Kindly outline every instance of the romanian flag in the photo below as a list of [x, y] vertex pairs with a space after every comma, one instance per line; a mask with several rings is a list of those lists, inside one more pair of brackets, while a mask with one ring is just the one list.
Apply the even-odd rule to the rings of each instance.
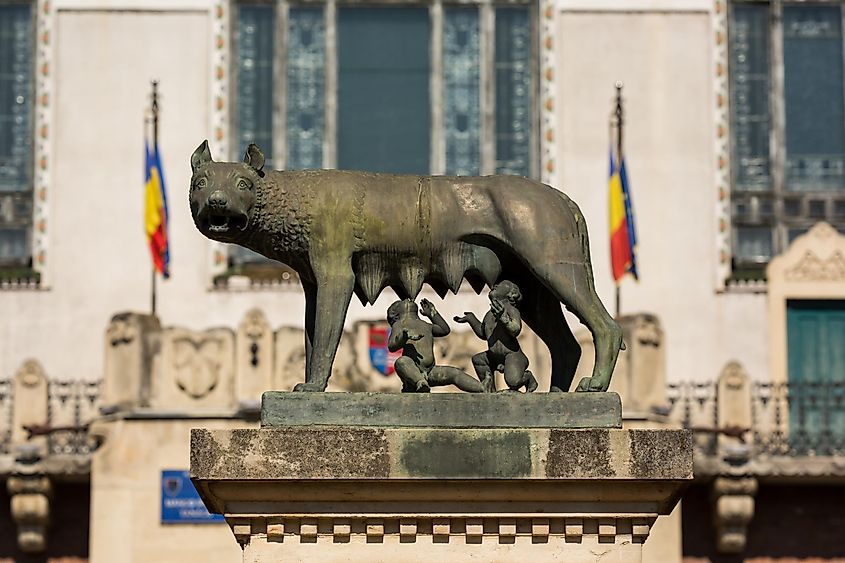
[[625, 169], [624, 158], [620, 156], [620, 163], [618, 168], [611, 149], [610, 156], [609, 206], [609, 217], [612, 273], [616, 284], [627, 273], [631, 273], [634, 279], [638, 279], [635, 250], [636, 246], [636, 238], [631, 201]]
[[162, 274], [164, 278], [169, 278], [168, 211], [165, 187], [160, 158], [157, 145], [150, 151], [149, 145], [145, 140], [145, 212], [144, 216], [145, 228], [155, 270]]

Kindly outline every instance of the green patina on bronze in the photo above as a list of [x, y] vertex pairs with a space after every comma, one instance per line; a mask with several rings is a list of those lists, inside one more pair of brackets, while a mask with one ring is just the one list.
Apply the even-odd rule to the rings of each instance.
[[385, 287], [392, 287], [400, 298], [414, 299], [426, 282], [442, 297], [457, 290], [465, 278], [477, 292], [504, 279], [516, 283], [525, 297], [519, 305], [522, 320], [548, 345], [552, 362], [551, 386], [562, 391], [570, 388], [581, 352], [559, 306], [563, 304], [590, 329], [595, 339], [596, 362], [593, 374], [579, 383], [579, 390], [606, 391], [622, 341], [622, 330], [606, 311], [595, 292], [586, 226], [579, 208], [562, 192], [527, 178], [511, 176], [463, 177], [398, 175], [336, 170], [281, 171], [263, 172], [264, 156], [257, 146], [249, 145], [243, 163], [214, 163], [206, 141], [193, 153], [190, 203], [195, 224], [203, 234], [217, 241], [239, 244], [290, 266], [299, 274], [306, 297], [306, 382], [297, 386], [297, 390], [325, 390], [352, 294], [372, 305]]

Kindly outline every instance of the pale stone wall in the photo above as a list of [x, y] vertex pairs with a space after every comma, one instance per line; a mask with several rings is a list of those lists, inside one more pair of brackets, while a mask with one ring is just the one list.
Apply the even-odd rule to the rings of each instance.
[[[158, 310], [162, 323], [200, 329], [216, 326], [236, 326], [247, 310], [260, 305], [273, 327], [302, 325], [305, 301], [298, 287], [258, 292], [211, 291], [210, 243], [193, 226], [186, 195], [190, 174], [187, 157], [204, 138], [212, 138], [209, 113], [212, 105], [210, 53], [216, 40], [212, 36], [213, 0], [196, 0], [164, 11], [160, 3], [143, 1], [111, 9], [106, 3], [64, 1], [57, 7], [54, 37], [55, 66], [53, 183], [51, 194], [49, 281], [47, 290], [0, 290], [0, 376], [10, 377], [25, 358], [38, 358], [53, 377], [94, 379], [103, 376], [101, 330], [116, 311], [148, 312], [150, 300], [150, 260], [143, 230], [143, 117], [149, 103], [150, 79], [160, 80], [161, 110], [160, 142], [169, 198], [171, 238], [172, 279], [159, 283]], [[349, 325], [361, 318], [382, 318], [392, 298], [384, 294], [375, 307], [365, 309], [357, 302], [350, 308]], [[441, 309], [448, 315], [461, 313], [466, 305], [453, 302]], [[475, 298], [475, 308], [483, 308], [487, 299]], [[125, 7], [146, 8], [151, 12], [126, 11]]]
[[[11, 378], [27, 358], [37, 358], [52, 379], [97, 379], [105, 373], [102, 333], [115, 311], [148, 311], [150, 263], [142, 228], [142, 123], [151, 78], [161, 80], [161, 143], [170, 203], [173, 279], [159, 285], [159, 314], [163, 325], [198, 331], [216, 327], [236, 329], [247, 311], [259, 307], [273, 330], [294, 333], [294, 337], [273, 342], [288, 351], [288, 367], [295, 365], [304, 311], [304, 300], [297, 287], [260, 291], [209, 291], [212, 267], [208, 243], [192, 225], [185, 195], [189, 174], [186, 158], [203, 138], [213, 138], [215, 0], [56, 0], [50, 45], [53, 88], [51, 98], [48, 284], [40, 291], [0, 291], [0, 378]], [[714, 87], [712, 2], [705, 0], [559, 0], [551, 3], [554, 140], [542, 139], [557, 164], [553, 180], [579, 203], [590, 225], [596, 282], [602, 298], [613, 313], [606, 226], [608, 123], [615, 80], [625, 82], [627, 159], [639, 232], [642, 283], [623, 282], [623, 312], [649, 311], [662, 321], [667, 380], [714, 379], [728, 360], [740, 359], [752, 378], [767, 378], [770, 364], [765, 294], [718, 292], [713, 276], [717, 268]], [[121, 449], [122, 437], [106, 447], [94, 465], [92, 517], [92, 558], [105, 561], [124, 561], [125, 549], [151, 550], [179, 532], [157, 525], [157, 472], [167, 464], [184, 467], [189, 422], [121, 423], [127, 440], [144, 444], [139, 450]], [[194, 527], [202, 542], [175, 541], [193, 549], [202, 544], [232, 560], [240, 554], [227, 529]], [[446, 319], [465, 310], [484, 311], [488, 301], [467, 291], [444, 302], [425, 289]], [[357, 321], [382, 318], [393, 297], [387, 292], [369, 309], [353, 300], [346, 328], [354, 333]], [[347, 340], [341, 351], [358, 346], [356, 358], [366, 360], [365, 338]], [[127, 519], [109, 517], [122, 502], [127, 502]], [[534, 372], [543, 355], [531, 352]], [[668, 533], [677, 541], [677, 519]], [[645, 551], [656, 545], [657, 528]]]
[[243, 420], [217, 421], [193, 418], [178, 420], [121, 420], [99, 426], [96, 431], [105, 437], [103, 445], [92, 459], [90, 522], [90, 563], [136, 562], [179, 563], [187, 561], [201, 561], [211, 563], [231, 563], [241, 559], [241, 551], [226, 523], [194, 524], [160, 524], [161, 489], [161, 471], [165, 469], [188, 469], [190, 429], [199, 426], [222, 429], [247, 426]]
[[[149, 259], [141, 226], [142, 204], [141, 180], [142, 120], [152, 77], [161, 80], [161, 147], [170, 197], [173, 279], [159, 285], [159, 312], [163, 324], [201, 330], [215, 326], [235, 327], [246, 311], [259, 305], [272, 327], [301, 326], [305, 302], [297, 287], [256, 291], [209, 291], [213, 269], [209, 243], [192, 226], [184, 191], [188, 178], [187, 156], [203, 138], [215, 138], [211, 120], [218, 100], [213, 95], [216, 1], [188, 0], [174, 4], [151, 0], [108, 4], [93, 0], [61, 0], [55, 4], [50, 53], [53, 85], [51, 104], [48, 281], [46, 290], [0, 291], [0, 375], [10, 377], [25, 358], [36, 357], [54, 378], [99, 378], [103, 373], [100, 331], [116, 310], [149, 310]], [[714, 164], [713, 37], [710, 2], [677, 0], [589, 3], [567, 0], [551, 5], [553, 135], [542, 140], [556, 162], [553, 182], [578, 200], [591, 228], [597, 288], [610, 309], [614, 308], [606, 236], [607, 126], [616, 79], [624, 82], [627, 117], [626, 147], [639, 233], [642, 282], [623, 284], [623, 312], [649, 311], [661, 318], [666, 334], [668, 380], [713, 378], [727, 361], [739, 357], [754, 379], [768, 376], [765, 294], [718, 292], [713, 276], [717, 268]], [[442, 302], [426, 291], [447, 318], [465, 310], [484, 310], [487, 300], [468, 292]], [[386, 292], [373, 308], [351, 305], [347, 330], [358, 320], [381, 318], [393, 297]]]
[[575, 10], [559, 13], [554, 40], [558, 65], [556, 84], [558, 185], [578, 202], [591, 229], [592, 256], [598, 292], [612, 313], [614, 298], [607, 238], [608, 125], [617, 81], [624, 82], [626, 160], [638, 230], [641, 283], [626, 278], [622, 285], [622, 313], [649, 312], [661, 319], [666, 336], [668, 380], [713, 379], [727, 361], [740, 357], [754, 378], [768, 378], [767, 322], [765, 294], [718, 293], [713, 277], [717, 267], [717, 192], [714, 176], [716, 122], [713, 113], [712, 14], [702, 10], [670, 11], [668, 2], [659, 3], [662, 11], [646, 11], [648, 2], [632, 2], [641, 11], [625, 12], [607, 9], [608, 1], [601, 4], [602, 11], [586, 11], [586, 3], [564, 2]]

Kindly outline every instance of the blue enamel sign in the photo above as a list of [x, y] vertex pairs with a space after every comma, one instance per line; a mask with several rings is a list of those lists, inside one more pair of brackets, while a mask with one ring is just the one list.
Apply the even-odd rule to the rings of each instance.
[[189, 524], [204, 523], [225, 522], [222, 515], [209, 513], [190, 479], [189, 471], [183, 470], [161, 470], [161, 523], [166, 524], [185, 523]]

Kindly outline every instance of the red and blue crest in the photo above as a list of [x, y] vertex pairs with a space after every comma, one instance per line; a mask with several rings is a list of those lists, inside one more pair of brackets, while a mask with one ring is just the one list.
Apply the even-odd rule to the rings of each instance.
[[369, 352], [372, 366], [378, 371], [386, 376], [390, 375], [394, 373], [394, 361], [402, 355], [401, 350], [391, 353], [388, 349], [389, 327], [385, 325], [371, 325], [369, 331]]

